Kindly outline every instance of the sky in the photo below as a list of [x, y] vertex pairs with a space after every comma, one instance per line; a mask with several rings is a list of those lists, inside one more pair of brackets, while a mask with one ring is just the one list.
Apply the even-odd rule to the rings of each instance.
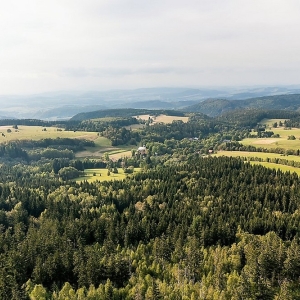
[[74, 90], [80, 91], [141, 88], [146, 87], [198, 87], [272, 85], [289, 85], [300, 84], [300, 0], [129, 0], [26, 0], [2, 1], [0, 8], [0, 94], [28, 94], [55, 91]]

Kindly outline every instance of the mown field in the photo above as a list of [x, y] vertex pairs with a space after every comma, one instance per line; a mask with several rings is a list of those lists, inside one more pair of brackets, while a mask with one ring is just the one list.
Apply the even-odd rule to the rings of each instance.
[[131, 157], [131, 150], [136, 148], [137, 150], [137, 146], [116, 146], [118, 147], [111, 146], [111, 141], [105, 138], [104, 138], [102, 138], [106, 140], [100, 140], [98, 144], [96, 142], [96, 147], [86, 147], [86, 150], [76, 153], [75, 156], [79, 158], [87, 157], [92, 158], [99, 158], [103, 156], [107, 153], [109, 155], [110, 159], [116, 160], [123, 157]]
[[[293, 161], [300, 162], [300, 158], [299, 156], [289, 155], [282, 155], [274, 153], [251, 152], [243, 151], [221, 151], [213, 155], [216, 156], [224, 156], [241, 157], [245, 157], [249, 158], [253, 157], [264, 159], [270, 158], [268, 159], [277, 158]], [[269, 168], [273, 168], [282, 170], [284, 172], [296, 172], [299, 176], [300, 174], [300, 168], [298, 168], [291, 166], [281, 164], [277, 164], [269, 162], [250, 161], [252, 162], [249, 163], [254, 164], [259, 164]]]
[[150, 118], [149, 117], [153, 119], [153, 123], [151, 124], [160, 123], [171, 123], [176, 120], [180, 120], [186, 123], [186, 121], [187, 123], [189, 118], [187, 117], [173, 116], [161, 115], [154, 117], [156, 116], [146, 115], [138, 115], [140, 116], [135, 116], [139, 119], [141, 119], [146, 121]]
[[252, 161], [251, 164], [256, 165], [260, 165], [264, 166], [268, 168], [274, 169], [278, 169], [284, 172], [288, 172], [292, 173], [295, 172], [299, 177], [300, 175], [300, 168], [296, 168], [291, 166], [277, 164], [273, 163], [265, 162], [260, 162]]
[[[260, 147], [267, 148], [267, 149], [279, 147], [279, 148], [292, 149], [297, 150], [295, 149], [300, 149], [300, 129], [296, 128], [289, 129], [287, 130], [282, 127], [278, 128], [274, 128], [270, 129], [275, 133], [273, 134], [278, 134], [281, 136], [278, 138], [247, 138], [241, 141], [242, 144], [247, 145], [252, 145], [256, 147]], [[294, 135], [296, 139], [294, 140], [288, 140], [288, 137]]]
[[10, 126], [0, 126], [0, 143], [3, 142], [15, 140], [25, 140], [29, 139], [34, 140], [38, 140], [46, 138], [50, 138], [54, 139], [59, 137], [62, 138], [79, 138], [91, 140], [95, 141], [95, 143], [102, 143], [102, 139], [98, 136], [96, 132], [72, 131], [64, 131], [64, 129], [60, 129], [56, 127], [29, 126], [23, 126], [19, 125], [17, 130]]
[[294, 161], [300, 162], [300, 156], [290, 155], [283, 155], [275, 153], [269, 153], [257, 152], [237, 151], [220, 151], [214, 155], [217, 156], [223, 156], [242, 157], [255, 157], [264, 159], [269, 158], [279, 158]]
[[130, 150], [126, 151], [126, 149], [121, 150], [123, 151], [113, 151], [109, 152], [109, 158], [113, 160], [117, 160], [121, 158], [128, 157], [132, 157], [132, 151]]
[[[110, 175], [108, 175], [108, 170], [106, 169], [85, 169], [84, 172], [84, 176], [74, 179], [78, 182], [83, 181], [85, 180], [89, 182], [93, 182], [97, 180], [100, 181], [123, 180], [122, 179], [126, 178], [126, 176], [130, 176], [132, 174], [126, 174], [122, 168], [118, 168], [118, 173], [116, 173], [110, 172]], [[134, 173], [140, 172], [140, 168], [134, 168]]]
[[269, 127], [273, 127], [273, 125], [276, 121], [278, 125], [280, 121], [281, 122], [284, 123], [285, 120], [288, 120], [286, 119], [263, 119], [260, 123], [260, 124], [265, 125]]

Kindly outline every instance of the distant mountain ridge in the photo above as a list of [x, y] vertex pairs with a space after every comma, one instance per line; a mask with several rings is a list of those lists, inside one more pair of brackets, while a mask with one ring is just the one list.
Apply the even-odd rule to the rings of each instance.
[[197, 104], [192, 105], [184, 108], [183, 111], [188, 112], [200, 112], [212, 117], [217, 116], [229, 111], [237, 109], [253, 108], [257, 109], [288, 110], [296, 111], [294, 110], [300, 110], [300, 94], [290, 94], [286, 95], [267, 96], [252, 98], [244, 100], [213, 99], [208, 99]]
[[[103, 109], [131, 108], [150, 109], [173, 109], [178, 110], [191, 105], [196, 104], [209, 98], [214, 99], [237, 100], [265, 96], [272, 96], [282, 94], [295, 94], [300, 93], [300, 86], [282, 86], [280, 87], [233, 87], [211, 88], [144, 88], [129, 90], [89, 91], [63, 91], [21, 96], [13, 95], [0, 95], [1, 110], [0, 115], [18, 118], [34, 118], [46, 120], [56, 120], [67, 119], [77, 114], [77, 113]], [[220, 111], [230, 109], [237, 104], [227, 102], [220, 105]], [[211, 110], [208, 106], [207, 108], [209, 113], [214, 114], [215, 109]]]

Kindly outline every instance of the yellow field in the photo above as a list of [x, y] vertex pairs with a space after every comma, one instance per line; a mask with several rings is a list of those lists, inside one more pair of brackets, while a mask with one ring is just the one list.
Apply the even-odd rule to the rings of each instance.
[[237, 151], [220, 151], [217, 153], [213, 155], [216, 156], [223, 156], [242, 157], [256, 157], [264, 159], [269, 158], [279, 158], [294, 161], [300, 162], [300, 156], [288, 155], [283, 155], [275, 153], [269, 153], [257, 152]]
[[300, 168], [296, 168], [291, 166], [277, 164], [273, 163], [265, 162], [260, 162], [252, 161], [254, 162], [249, 162], [253, 165], [260, 165], [264, 166], [268, 168], [274, 169], [278, 169], [284, 172], [288, 172], [292, 173], [295, 172], [299, 177], [300, 173]]
[[[85, 176], [80, 177], [75, 180], [78, 182], [83, 181], [85, 180], [89, 182], [93, 182], [97, 180], [100, 181], [123, 180], [122, 179], [126, 178], [126, 176], [130, 176], [132, 174], [125, 174], [123, 169], [122, 168], [118, 168], [118, 172], [119, 173], [115, 174], [112, 172], [111, 171], [109, 176], [107, 175], [108, 171], [107, 169], [86, 169], [84, 172]], [[134, 168], [134, 173], [136, 173], [140, 171], [142, 169], [138, 168]]]
[[[289, 156], [272, 153], [252, 152], [240, 151], [220, 151], [213, 156], [218, 156], [218, 157], [222, 156], [241, 157], [248, 157], [246, 158], [255, 157], [264, 159], [268, 158], [272, 159], [273, 158], [279, 158], [294, 161], [300, 162], [300, 156], [288, 155]], [[291, 166], [266, 162], [251, 161], [250, 163], [253, 164], [259, 164], [269, 168], [273, 168], [282, 170], [284, 172], [296, 172], [299, 176], [300, 174], [300, 168], [298, 168]]]
[[149, 117], [153, 119], [153, 123], [151, 124], [160, 123], [171, 123], [176, 120], [180, 120], [186, 123], [186, 121], [187, 123], [189, 118], [187, 117], [174, 116], [160, 115], [156, 117], [155, 116], [145, 115], [139, 115], [138, 118], [146, 121], [150, 118]]
[[[58, 131], [58, 128], [54, 127], [29, 126], [23, 126], [19, 125], [17, 130], [12, 128], [12, 126], [0, 126], [0, 143], [8, 141], [17, 140], [25, 140], [29, 139], [34, 140], [38, 140], [46, 138], [79, 138], [96, 141], [100, 137], [98, 137], [97, 133], [93, 132], [75, 131], [77, 132], [69, 131], [64, 131], [64, 129], [60, 129], [63, 131]], [[7, 130], [11, 130], [11, 132], [7, 132]], [[46, 131], [43, 130], [45, 127]]]
[[109, 158], [113, 160], [117, 160], [121, 158], [128, 157], [132, 157], [132, 151], [130, 150], [128, 151], [123, 151], [115, 153], [111, 152], [109, 154]]

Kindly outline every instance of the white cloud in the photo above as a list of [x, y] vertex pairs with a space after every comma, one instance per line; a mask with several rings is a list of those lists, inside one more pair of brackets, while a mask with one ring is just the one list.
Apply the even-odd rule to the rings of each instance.
[[24, 93], [68, 89], [94, 89], [127, 88], [154, 86], [186, 86], [274, 84], [297, 84], [300, 73], [300, 60], [299, 56], [300, 44], [298, 37], [300, 33], [300, 2], [296, 0], [230, 0], [226, 1], [192, 0], [183, 1], [175, 0], [148, 1], [136, 0], [116, 0], [104, 1], [88, 0], [84, 1], [74, 0], [30, 1], [12, 0], [2, 4], [0, 8], [0, 93]]

